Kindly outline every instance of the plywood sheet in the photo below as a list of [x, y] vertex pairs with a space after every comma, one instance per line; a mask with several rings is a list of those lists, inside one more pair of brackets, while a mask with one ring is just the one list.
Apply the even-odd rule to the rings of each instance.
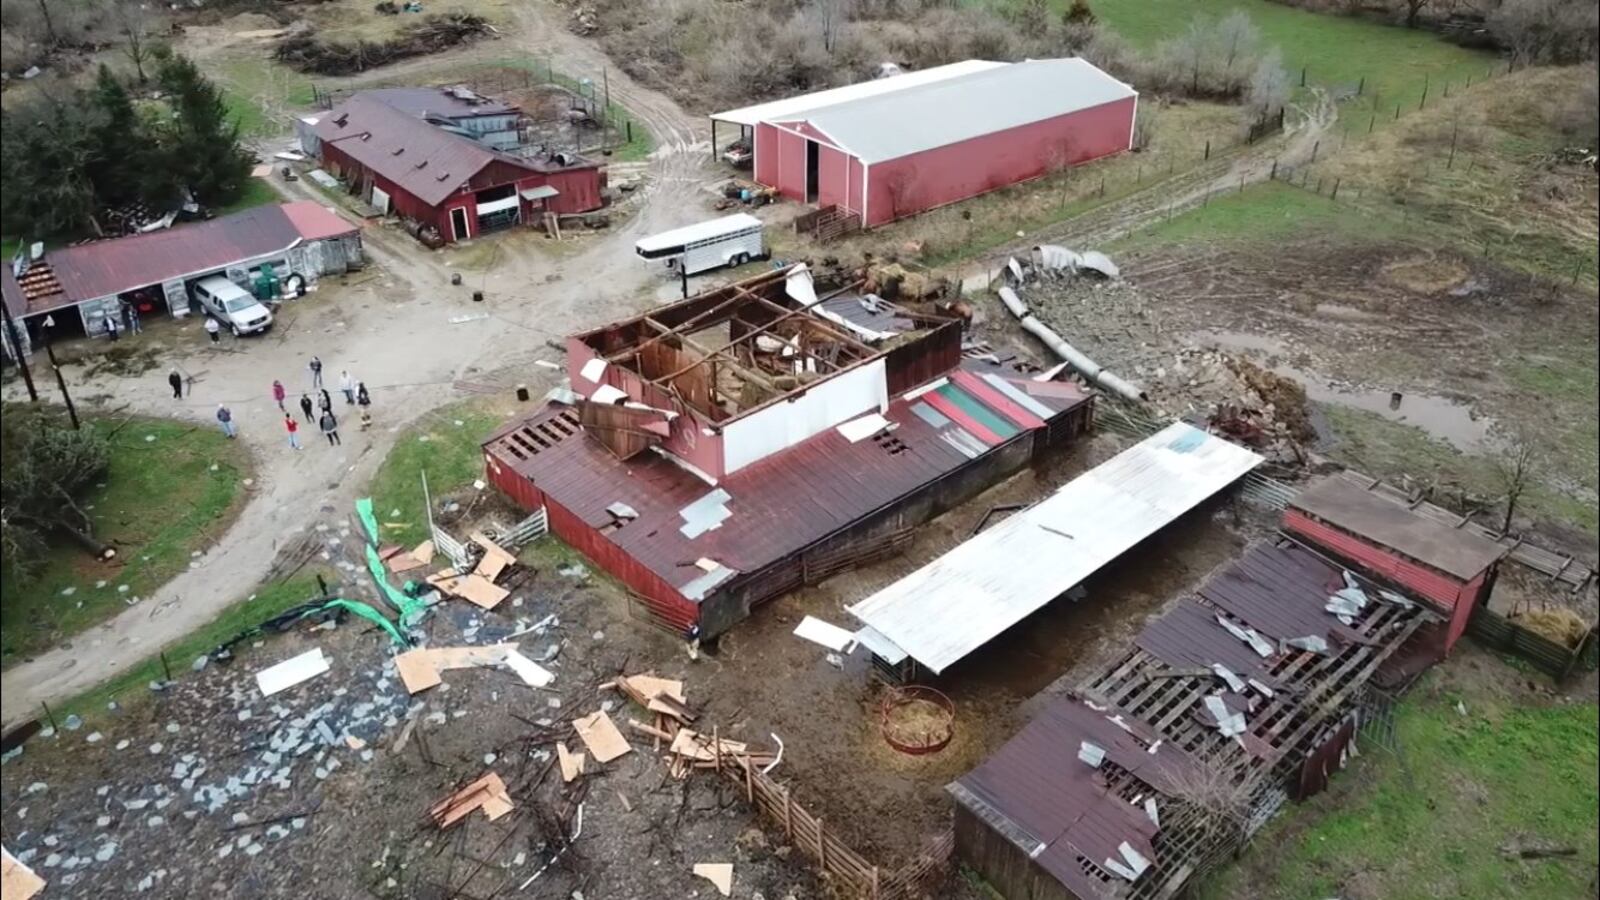
[[436, 551], [432, 538], [424, 541], [411, 551], [411, 555], [420, 561], [424, 565], [431, 563]]
[[35, 873], [26, 865], [18, 861], [6, 850], [0, 850], [3, 855], [3, 862], [0, 862], [0, 895], [5, 900], [29, 900], [45, 888], [47, 882]]
[[570, 782], [584, 773], [585, 755], [581, 753], [574, 754], [568, 748], [564, 742], [558, 742], [556, 746], [559, 764], [564, 782]]
[[607, 714], [602, 710], [577, 720], [573, 723], [576, 731], [590, 753], [597, 762], [603, 763], [608, 762], [630, 752], [632, 748]]
[[664, 694], [682, 704], [686, 703], [684, 692], [684, 686], [682, 681], [661, 678], [650, 675], [633, 675], [625, 679], [635, 692], [649, 700], [659, 695]]
[[693, 874], [711, 882], [724, 897], [730, 896], [733, 879], [733, 863], [698, 863], [693, 866]]
[[509, 591], [497, 586], [482, 576], [475, 573], [467, 576], [455, 586], [455, 593], [472, 603], [484, 609], [492, 609], [509, 596]]
[[414, 694], [436, 686], [442, 682], [428, 649], [415, 649], [400, 654], [395, 657], [396, 668], [409, 694]]

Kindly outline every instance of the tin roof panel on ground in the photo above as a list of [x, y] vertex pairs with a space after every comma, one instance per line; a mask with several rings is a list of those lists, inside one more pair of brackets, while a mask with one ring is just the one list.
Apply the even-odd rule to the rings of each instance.
[[[743, 573], [755, 572], [851, 524], [968, 463], [971, 459], [944, 438], [956, 425], [937, 428], [910, 412], [913, 401], [895, 398], [884, 417], [895, 426], [891, 433], [852, 442], [832, 427], [794, 447], [747, 466], [712, 486], [673, 462], [650, 451], [623, 462], [582, 432], [531, 454], [518, 435], [552, 417], [573, 417], [571, 409], [555, 408], [496, 434], [485, 446], [499, 464], [510, 465], [550, 498], [594, 528], [610, 527], [615, 519], [606, 508], [620, 501], [634, 508], [639, 515], [604, 536], [679, 590], [705, 573], [692, 563], [705, 557]], [[726, 491], [726, 518], [707, 530], [698, 530], [707, 521], [695, 505], [716, 490]], [[1058, 415], [1088, 401], [1082, 392], [1043, 400]], [[685, 509], [698, 525], [685, 534]]]
[[1407, 508], [1339, 478], [1327, 477], [1304, 488], [1290, 503], [1291, 508], [1300, 510], [1346, 532], [1394, 550], [1464, 581], [1472, 579], [1498, 561], [1507, 551], [1506, 547], [1467, 529], [1453, 528], [1422, 516]]
[[1175, 423], [1072, 481], [1036, 505], [1010, 517], [850, 609], [852, 614], [937, 674], [1076, 585], [1155, 532], [1250, 471], [1262, 460], [1254, 453], [1183, 423]]

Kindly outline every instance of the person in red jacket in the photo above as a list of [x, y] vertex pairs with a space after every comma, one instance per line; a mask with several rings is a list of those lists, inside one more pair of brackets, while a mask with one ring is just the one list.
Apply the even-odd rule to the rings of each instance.
[[287, 431], [289, 446], [295, 450], [300, 450], [301, 446], [297, 434], [299, 426], [296, 420], [291, 415], [286, 412], [284, 420], [285, 427]]
[[274, 400], [282, 411], [288, 412], [285, 407], [286, 391], [284, 385], [278, 380], [274, 380], [272, 384], [272, 395]]

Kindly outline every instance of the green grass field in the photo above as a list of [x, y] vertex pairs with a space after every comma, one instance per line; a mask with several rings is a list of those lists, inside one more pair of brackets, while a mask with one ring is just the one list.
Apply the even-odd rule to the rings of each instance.
[[[1435, 672], [1401, 702], [1396, 718], [1400, 756], [1368, 745], [1351, 769], [1335, 777], [1333, 788], [1305, 804], [1293, 806], [1258, 837], [1256, 847], [1204, 887], [1204, 900], [1349, 897], [1418, 900], [1437, 897], [1554, 900], [1591, 896], [1600, 849], [1597, 845], [1597, 708], [1593, 700], [1557, 706], [1535, 706], [1506, 698], [1504, 689], [1489, 684], [1477, 689], [1442, 683]], [[1512, 860], [1499, 851], [1509, 845], [1574, 849], [1571, 858]], [[1482, 679], [1517, 678], [1508, 668], [1491, 661]]]
[[[1447, 43], [1431, 32], [1388, 26], [1360, 19], [1315, 13], [1263, 0], [1088, 0], [1098, 18], [1140, 48], [1150, 49], [1162, 40], [1180, 34], [1196, 15], [1219, 19], [1238, 8], [1246, 11], [1260, 30], [1265, 44], [1280, 47], [1285, 64], [1298, 80], [1300, 69], [1306, 68], [1308, 84], [1355, 86], [1365, 77], [1367, 98], [1376, 95], [1391, 108], [1397, 102], [1414, 105], [1421, 97], [1425, 77], [1436, 87], [1446, 82], [1463, 83], [1470, 76], [1475, 82], [1486, 76], [1494, 57]], [[1068, 5], [1067, 0], [1055, 0], [1060, 9]]]
[[482, 477], [483, 465], [480, 442], [502, 422], [504, 417], [473, 400], [436, 409], [402, 435], [374, 476], [369, 492], [374, 501], [374, 512], [385, 540], [412, 546], [429, 536], [420, 479], [425, 471], [429, 489], [435, 500]]
[[1287, 233], [1331, 232], [1370, 236], [1399, 232], [1400, 222], [1372, 215], [1348, 204], [1336, 202], [1308, 190], [1278, 182], [1266, 182], [1248, 186], [1244, 191], [1219, 194], [1202, 207], [1197, 207], [1171, 219], [1153, 223], [1150, 227], [1124, 238], [1115, 245], [1120, 248], [1157, 246], [1195, 241], [1228, 241], [1251, 242], [1282, 238]]
[[61, 541], [47, 552], [42, 570], [25, 586], [8, 580], [0, 588], [0, 657], [8, 664], [27, 654], [52, 645], [120, 612], [133, 597], [144, 598], [190, 564], [192, 551], [205, 551], [229, 524], [241, 500], [241, 481], [249, 472], [248, 458], [239, 445], [228, 441], [216, 428], [164, 420], [135, 419], [118, 430], [121, 419], [86, 419], [86, 426], [111, 432], [111, 466], [101, 488], [93, 489], [80, 503], [96, 521], [96, 537], [118, 549], [118, 558], [110, 564], [93, 560], [76, 545]]

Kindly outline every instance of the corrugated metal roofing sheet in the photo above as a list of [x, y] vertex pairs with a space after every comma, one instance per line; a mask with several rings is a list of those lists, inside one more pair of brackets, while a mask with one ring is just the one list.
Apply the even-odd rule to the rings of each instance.
[[[1136, 91], [1081, 58], [1026, 61], [996, 68], [972, 72], [899, 91], [790, 114], [788, 120], [804, 119], [868, 165], [1054, 118], [1136, 96]], [[769, 122], [783, 118], [769, 115]]]
[[[728, 519], [693, 537], [683, 534], [683, 509], [713, 490], [703, 481], [668, 460], [650, 453], [622, 462], [587, 435], [579, 434], [529, 456], [525, 445], [515, 445], [518, 429], [502, 430], [484, 446], [499, 464], [511, 467], [557, 503], [597, 529], [613, 521], [606, 508], [619, 501], [637, 509], [640, 516], [605, 537], [679, 589], [704, 573], [693, 563], [704, 556], [745, 573], [758, 571], [963, 466], [970, 458], [943, 439], [958, 426], [935, 427], [909, 411], [913, 401], [895, 397], [885, 416], [896, 428], [852, 443], [832, 427], [796, 446], [755, 463], [722, 480], [717, 487], [727, 492]], [[1058, 415], [1087, 402], [1085, 394], [1040, 399]]]
[[1342, 530], [1405, 555], [1468, 582], [1497, 562], [1508, 551], [1505, 546], [1465, 529], [1449, 527], [1339, 478], [1326, 477], [1304, 489], [1289, 504]]
[[369, 169], [380, 174], [428, 204], [437, 206], [492, 162], [499, 162], [534, 172], [544, 171], [531, 161], [500, 154], [474, 140], [451, 133], [365, 94], [357, 94], [321, 117], [313, 129], [320, 140], [335, 147]]
[[480, 96], [464, 87], [400, 87], [374, 89], [359, 92], [359, 96], [375, 99], [403, 112], [416, 117], [431, 115], [455, 119], [485, 116], [498, 116], [518, 113], [518, 108], [495, 99]]
[[782, 99], [712, 114], [711, 118], [751, 127], [762, 122], [769, 122], [808, 111], [863, 98], [896, 92], [960, 76], [1006, 66], [1006, 63], [977, 60], [968, 60], [945, 65]]
[[258, 207], [207, 221], [50, 251], [45, 256], [63, 290], [58, 300], [47, 306], [31, 305], [30, 314], [220, 269], [238, 262], [285, 251], [299, 243], [356, 233], [356, 227], [325, 207], [309, 200]]
[[1081, 898], [1106, 896], [1107, 883], [1087, 873], [1078, 858], [1101, 868], [1107, 858], [1120, 860], [1119, 846], [1125, 841], [1148, 860], [1157, 858], [1151, 842], [1158, 828], [1145, 811], [1110, 791], [1103, 771], [1078, 759], [1079, 746], [1086, 740], [1105, 751], [1105, 760], [1159, 791], [1173, 792], [1175, 781], [1196, 770], [1198, 764], [1177, 745], [1164, 742], [1148, 753], [1155, 737], [1143, 723], [1127, 722], [1137, 735], [1126, 730], [1080, 699], [1065, 697], [1052, 702], [1018, 734], [957, 783], [1045, 846], [1034, 856], [1036, 862]]
[[849, 608], [856, 618], [878, 631], [937, 674], [1060, 595], [1167, 524], [1247, 473], [1262, 461], [1256, 454], [1183, 423], [1175, 423], [1063, 486], [1049, 498], [983, 532], [915, 572]]

